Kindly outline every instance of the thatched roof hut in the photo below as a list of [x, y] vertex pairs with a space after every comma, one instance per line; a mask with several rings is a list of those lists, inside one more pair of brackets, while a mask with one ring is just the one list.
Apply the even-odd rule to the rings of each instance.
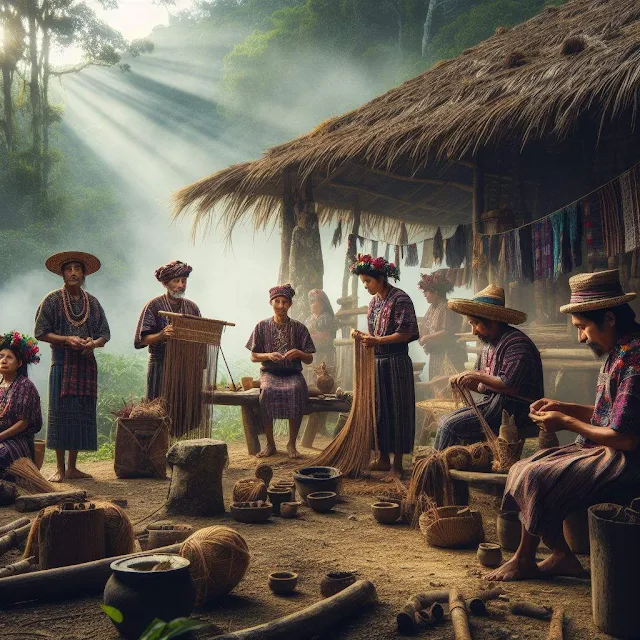
[[640, 81], [640, 3], [636, 0], [576, 0], [560, 7], [549, 7], [532, 19], [511, 29], [498, 29], [493, 37], [391, 90], [355, 110], [322, 123], [313, 132], [269, 150], [260, 160], [235, 165], [182, 189], [175, 195], [176, 213], [194, 212], [194, 226], [214, 222], [214, 206], [229, 230], [245, 215], [251, 215], [257, 227], [279, 219], [286, 184], [311, 187], [321, 218], [350, 215], [355, 200], [365, 219], [392, 234], [394, 222], [441, 224], [478, 223], [481, 211], [503, 207], [512, 208], [518, 220], [537, 218], [584, 194], [640, 160], [637, 115]]

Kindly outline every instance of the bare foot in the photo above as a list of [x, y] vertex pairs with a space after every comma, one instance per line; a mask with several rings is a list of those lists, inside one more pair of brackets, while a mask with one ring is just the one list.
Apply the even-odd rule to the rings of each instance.
[[275, 445], [266, 445], [264, 449], [263, 449], [255, 455], [257, 458], [270, 457], [276, 454], [277, 452]]
[[65, 480], [65, 473], [64, 471], [56, 470], [52, 475], [47, 478], [48, 481], [53, 483], [57, 483], [62, 482]]
[[402, 469], [398, 469], [395, 467], [391, 467], [387, 476], [387, 478], [391, 481], [398, 480], [402, 480], [404, 477], [404, 472]]
[[370, 470], [375, 471], [391, 471], [391, 465], [390, 461], [382, 461], [378, 459], [370, 466]]
[[296, 459], [300, 457], [300, 455], [296, 448], [296, 447], [295, 443], [288, 443], [286, 448], [290, 459]]
[[583, 577], [587, 575], [580, 562], [574, 554], [559, 554], [553, 553], [538, 564], [538, 568], [542, 576], [546, 577], [557, 576]]
[[514, 556], [495, 570], [484, 576], [484, 579], [491, 581], [513, 581], [531, 579], [540, 577], [540, 572], [535, 561], [532, 562], [524, 561]]
[[82, 472], [76, 468], [72, 469], [68, 469], [65, 474], [65, 480], [82, 479], [88, 479], [94, 477], [89, 474]]

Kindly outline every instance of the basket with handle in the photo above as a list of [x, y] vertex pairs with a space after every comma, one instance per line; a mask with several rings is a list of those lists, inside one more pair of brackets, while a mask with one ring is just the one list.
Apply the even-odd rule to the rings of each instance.
[[419, 527], [424, 536], [427, 543], [432, 546], [448, 548], [456, 548], [474, 546], [485, 539], [482, 517], [479, 511], [461, 506], [446, 506], [424, 512], [419, 519]]

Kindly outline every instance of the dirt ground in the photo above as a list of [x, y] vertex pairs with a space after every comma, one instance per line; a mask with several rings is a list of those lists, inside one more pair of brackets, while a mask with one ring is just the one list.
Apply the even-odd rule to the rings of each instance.
[[[388, 526], [378, 524], [372, 517], [370, 507], [382, 485], [379, 481], [370, 485], [343, 483], [343, 501], [327, 514], [318, 514], [303, 506], [296, 520], [274, 517], [266, 524], [244, 524], [235, 522], [228, 513], [214, 518], [173, 518], [173, 522], [186, 522], [197, 528], [214, 524], [233, 526], [245, 539], [251, 552], [251, 564], [244, 578], [234, 591], [206, 610], [195, 611], [194, 617], [209, 624], [221, 633], [251, 626], [289, 614], [320, 600], [319, 583], [328, 571], [352, 571], [376, 584], [379, 602], [322, 637], [328, 638], [383, 639], [399, 637], [394, 614], [413, 593], [458, 586], [465, 595], [487, 586], [481, 577], [486, 571], [478, 564], [474, 551], [448, 551], [427, 546], [420, 532], [401, 524]], [[48, 604], [26, 603], [5, 608], [0, 619], [0, 638], [49, 638], [57, 640], [113, 640], [120, 637], [99, 608], [100, 596]], [[588, 580], [557, 579], [549, 582], [533, 581], [504, 585], [506, 595], [511, 601], [525, 600], [542, 605], [562, 605], [566, 611], [565, 637], [574, 640], [604, 639], [610, 637], [595, 630], [592, 623], [590, 585]], [[163, 505], [170, 480], [120, 480], [115, 477], [111, 461], [84, 464], [83, 469], [95, 475], [93, 479], [74, 482], [72, 487], [86, 489], [93, 499], [124, 497], [128, 500], [127, 514], [135, 524]], [[490, 618], [472, 618], [472, 633], [475, 640], [536, 640], [546, 637], [548, 623], [507, 614], [508, 601], [493, 603]], [[243, 443], [229, 445], [230, 464], [224, 475], [225, 500], [229, 505], [233, 483], [243, 477], [252, 476], [257, 459], [247, 455]], [[267, 588], [267, 575], [274, 570], [290, 570], [299, 573], [298, 591], [291, 597], [276, 596]], [[487, 541], [496, 541], [494, 499], [474, 492], [471, 502], [483, 512]], [[285, 477], [311, 457], [314, 451], [302, 449], [304, 457], [294, 465], [282, 455], [271, 459], [276, 476]], [[452, 630], [449, 622], [419, 635], [435, 639], [452, 638]], [[0, 508], [0, 526], [21, 516], [11, 507]], [[162, 509], [137, 527], [167, 517]], [[16, 560], [16, 553], [4, 556], [2, 565]], [[588, 568], [588, 557], [581, 559]]]

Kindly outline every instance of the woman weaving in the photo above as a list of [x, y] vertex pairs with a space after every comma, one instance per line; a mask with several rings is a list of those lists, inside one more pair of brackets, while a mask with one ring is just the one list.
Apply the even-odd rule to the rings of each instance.
[[267, 444], [256, 457], [268, 457], [277, 453], [273, 432], [273, 419], [289, 419], [289, 440], [287, 446], [288, 455], [292, 458], [297, 458], [296, 440], [308, 398], [308, 388], [302, 373], [302, 363], [311, 364], [315, 347], [308, 330], [305, 325], [288, 317], [288, 311], [291, 306], [295, 292], [289, 284], [272, 287], [269, 292], [274, 317], [259, 321], [245, 346], [251, 351], [251, 361], [261, 363], [260, 389], [260, 411], [264, 426]]
[[[357, 261], [350, 266], [351, 271], [359, 276], [365, 288], [372, 296], [367, 315], [368, 333], [361, 337], [364, 344], [375, 349], [376, 384], [376, 408], [379, 457], [372, 467], [372, 470], [390, 471], [392, 476], [403, 477], [402, 455], [413, 451], [415, 431], [415, 398], [412, 363], [408, 353], [408, 343], [417, 340], [419, 336], [414, 306], [408, 295], [403, 291], [389, 284], [388, 278], [399, 279], [399, 269], [381, 257], [373, 258], [369, 255], [358, 255]], [[390, 460], [391, 451], [394, 455], [393, 466]]]
[[9, 332], [0, 337], [0, 477], [4, 477], [9, 466], [15, 461], [23, 457], [33, 459], [34, 451], [34, 435], [42, 428], [42, 418], [39, 394], [35, 386], [27, 377], [27, 365], [39, 362], [37, 342], [31, 337], [15, 332]]

